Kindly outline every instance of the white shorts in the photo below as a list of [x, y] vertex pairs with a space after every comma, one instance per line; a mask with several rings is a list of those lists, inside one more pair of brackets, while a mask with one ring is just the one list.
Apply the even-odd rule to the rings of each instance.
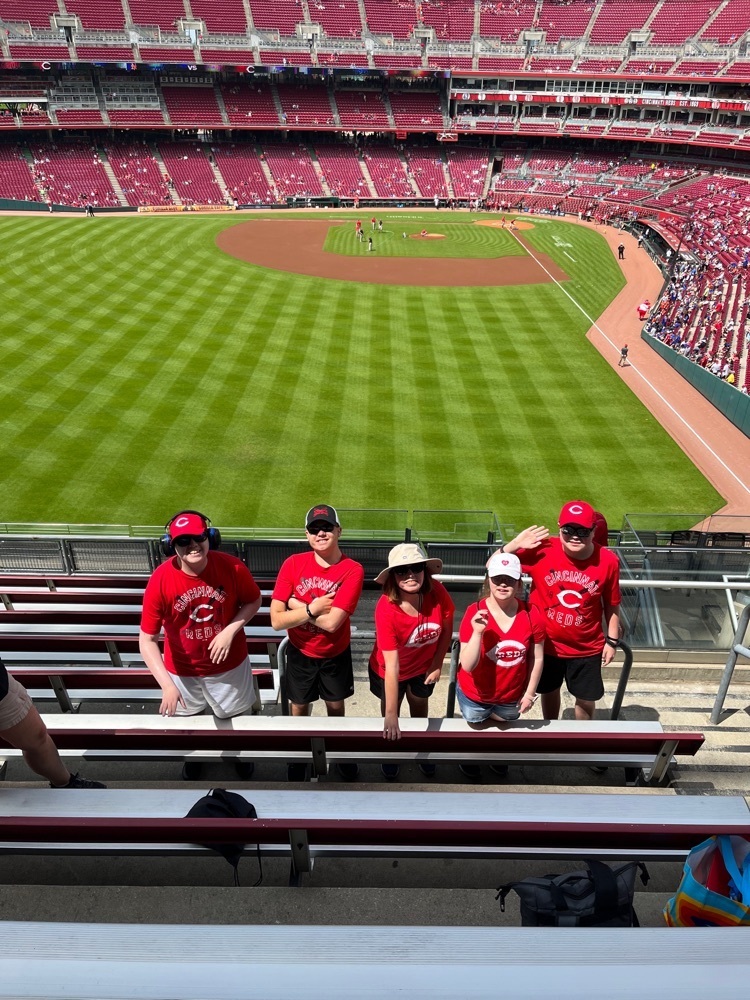
[[217, 718], [228, 718], [248, 713], [255, 709], [259, 712], [261, 705], [257, 682], [253, 675], [249, 659], [248, 656], [240, 665], [224, 673], [207, 676], [181, 676], [170, 674], [171, 679], [180, 692], [185, 702], [185, 708], [178, 706], [176, 716], [194, 715], [201, 712], [208, 706]]

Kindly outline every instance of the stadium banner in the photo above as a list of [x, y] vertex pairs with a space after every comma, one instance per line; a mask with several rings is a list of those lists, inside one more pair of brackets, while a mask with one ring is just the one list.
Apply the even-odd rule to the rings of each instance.
[[186, 211], [186, 205], [176, 205], [172, 204], [170, 205], [142, 206], [138, 206], [138, 212], [146, 214], [177, 213]]
[[143, 206], [139, 206], [138, 212], [151, 214], [156, 213], [202, 212], [222, 212], [235, 211], [234, 206], [226, 205], [173, 205]]
[[453, 91], [450, 98], [465, 102], [496, 102], [554, 104], [590, 104], [620, 106], [618, 105], [700, 109], [745, 112], [750, 111], [750, 102], [731, 100], [711, 100], [645, 97], [610, 95], [593, 95], [549, 92], [541, 93], [469, 91]]

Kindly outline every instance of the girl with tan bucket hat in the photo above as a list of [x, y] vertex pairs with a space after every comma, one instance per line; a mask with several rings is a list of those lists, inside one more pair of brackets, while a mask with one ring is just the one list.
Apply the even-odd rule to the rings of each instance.
[[[380, 700], [384, 723], [384, 739], [397, 740], [401, 735], [398, 718], [402, 700], [406, 697], [412, 718], [426, 718], [428, 714], [428, 700], [440, 676], [444, 658], [450, 646], [453, 630], [454, 604], [446, 588], [432, 576], [442, 570], [442, 560], [429, 558], [420, 545], [413, 543], [401, 543], [389, 552], [388, 565], [375, 579], [384, 588], [375, 610], [376, 639], [369, 663], [370, 689]], [[382, 764], [384, 777], [391, 779], [398, 775], [398, 764]], [[434, 774], [435, 766], [424, 762], [419, 767], [426, 776]]]

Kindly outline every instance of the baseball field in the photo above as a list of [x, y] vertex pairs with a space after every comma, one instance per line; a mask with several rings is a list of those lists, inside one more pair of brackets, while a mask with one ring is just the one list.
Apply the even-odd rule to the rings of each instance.
[[[563, 500], [584, 495], [617, 524], [625, 511], [712, 511], [722, 499], [586, 339], [589, 316], [597, 317], [623, 286], [622, 274], [600, 234], [557, 219], [536, 219], [515, 234], [464, 214], [382, 212], [383, 232], [370, 232], [369, 212], [363, 218], [374, 249], [356, 239], [353, 215], [328, 217], [318, 212], [307, 216], [59, 217], [41, 215], [0, 217], [3, 283], [0, 459], [4, 474], [3, 520], [9, 522], [159, 524], [182, 505], [204, 509], [220, 525], [299, 526], [309, 503], [324, 500], [343, 507], [493, 509], [504, 522], [551, 521]], [[527, 254], [530, 249], [547, 265], [541, 270]]]

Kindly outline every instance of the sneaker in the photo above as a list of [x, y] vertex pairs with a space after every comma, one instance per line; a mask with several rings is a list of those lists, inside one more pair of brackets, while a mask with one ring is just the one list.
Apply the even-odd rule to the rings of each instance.
[[356, 780], [359, 774], [359, 765], [355, 762], [339, 762], [336, 764], [341, 780], [350, 781]]
[[459, 764], [459, 770], [463, 775], [471, 780], [480, 780], [481, 776], [481, 770], [480, 765], [470, 764]]
[[93, 789], [103, 789], [107, 787], [104, 783], [82, 778], [78, 773], [72, 774], [67, 784], [63, 786], [55, 786], [50, 783], [50, 787], [55, 788]]
[[287, 780], [291, 782], [303, 782], [307, 780], [307, 765], [300, 763], [287, 765]]
[[490, 766], [489, 770], [499, 777], [508, 777], [508, 765], [496, 764]]
[[420, 771], [424, 776], [429, 777], [434, 777], [436, 770], [436, 765], [432, 763], [428, 762], [420, 762], [418, 766]]
[[381, 771], [385, 780], [394, 780], [399, 774], [399, 764], [395, 763], [383, 763], [381, 766]]
[[187, 761], [183, 763], [182, 774], [182, 780], [189, 781], [199, 780], [201, 775], [202, 767], [201, 763], [193, 761]]
[[254, 772], [255, 764], [251, 761], [245, 761], [237, 759], [234, 762], [234, 766], [238, 777], [242, 780], [250, 780]]

